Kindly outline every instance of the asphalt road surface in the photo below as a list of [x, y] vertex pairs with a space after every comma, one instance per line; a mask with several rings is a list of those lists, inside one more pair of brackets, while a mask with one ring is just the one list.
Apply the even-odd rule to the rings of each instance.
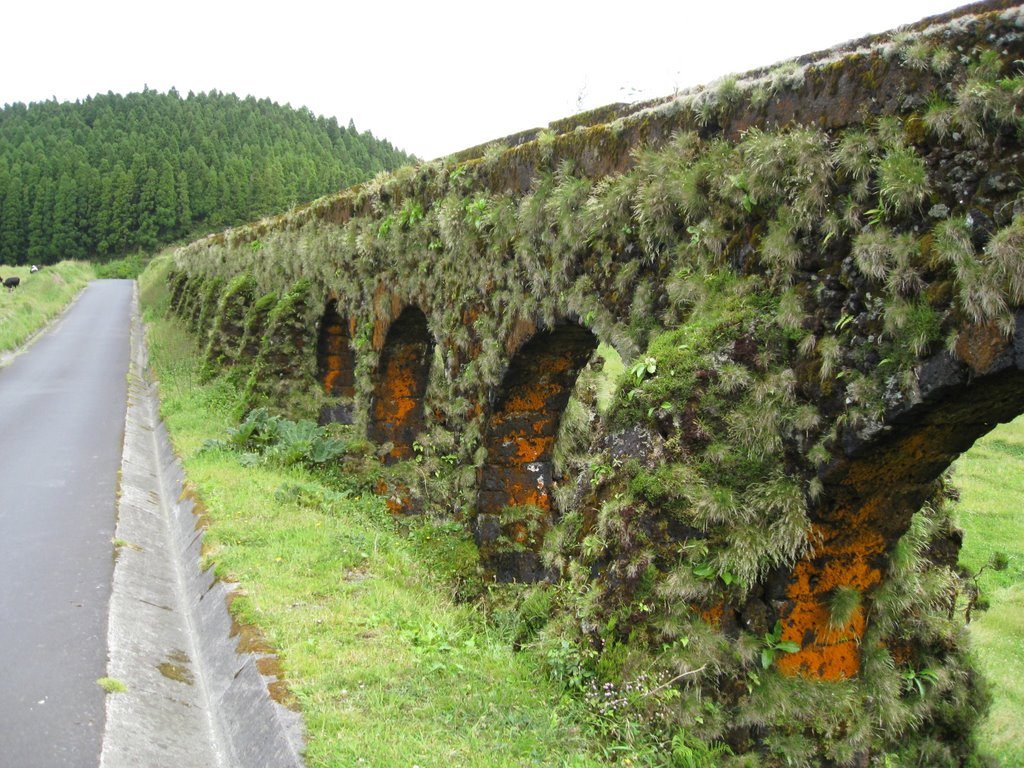
[[132, 281], [91, 282], [69, 312], [44, 337], [0, 371], [0, 683], [0, 768], [90, 768], [98, 765], [104, 721], [104, 693], [95, 681], [105, 675], [107, 623], [113, 565], [112, 546], [125, 413]]

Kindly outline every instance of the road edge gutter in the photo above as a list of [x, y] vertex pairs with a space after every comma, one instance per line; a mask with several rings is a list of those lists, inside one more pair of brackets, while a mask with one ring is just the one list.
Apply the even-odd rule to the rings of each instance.
[[107, 695], [101, 768], [154, 765], [190, 768], [303, 768], [304, 731], [301, 716], [271, 699], [267, 685], [277, 680], [260, 674], [252, 653], [239, 653], [228, 608], [231, 587], [215, 578], [211, 568], [203, 572], [200, 562], [203, 534], [191, 500], [183, 493], [184, 471], [159, 415], [156, 386], [148, 378], [148, 357], [136, 283], [133, 292], [128, 397], [115, 544], [115, 564], [108, 630], [108, 675], [124, 684], [126, 691]]

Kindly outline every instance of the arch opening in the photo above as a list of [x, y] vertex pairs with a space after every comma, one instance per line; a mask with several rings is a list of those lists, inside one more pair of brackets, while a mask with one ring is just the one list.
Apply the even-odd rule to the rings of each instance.
[[[918, 404], [891, 418], [878, 438], [847, 446], [846, 455], [831, 465], [823, 475], [823, 494], [811, 516], [814, 549], [794, 566], [782, 597], [787, 608], [782, 611], [783, 639], [797, 643], [801, 650], [778, 659], [782, 672], [829, 680], [852, 678], [860, 672], [863, 637], [870, 621], [872, 592], [890, 575], [892, 549], [909, 528], [914, 515], [940, 492], [943, 475], [953, 462], [985, 434], [1024, 413], [1024, 356], [1011, 348], [997, 371], [971, 379], [975, 369], [941, 355], [935, 362], [945, 370], [923, 371], [923, 385], [933, 375], [935, 387], [921, 386], [929, 390]], [[829, 601], [838, 589], [852, 589], [864, 596], [864, 602], [841, 632], [830, 626]]]
[[417, 435], [424, 430], [425, 397], [435, 343], [429, 330], [425, 314], [418, 307], [407, 307], [391, 325], [386, 336], [375, 376], [367, 434], [369, 439], [378, 444], [390, 443], [391, 447], [384, 459], [386, 464], [414, 457], [414, 443]]
[[992, 703], [988, 715], [978, 726], [977, 735], [986, 752], [1007, 764], [1024, 764], [1024, 725], [1019, 717], [1020, 702], [1024, 700], [1024, 588], [1024, 519], [1019, 504], [1024, 497], [1024, 415], [1010, 423], [999, 426], [983, 437], [955, 462], [952, 480], [957, 492], [952, 507], [962, 542], [959, 560], [963, 586], [960, 609], [968, 626], [972, 652], [980, 670], [991, 682]]
[[533, 336], [512, 359], [493, 402], [483, 442], [487, 457], [478, 472], [478, 491], [475, 535], [484, 560], [500, 581], [535, 581], [545, 576], [537, 550], [552, 522], [554, 466], [554, 451], [561, 421], [580, 373], [597, 347], [597, 339], [589, 330], [573, 322], [565, 322]]
[[355, 394], [355, 354], [352, 348], [350, 323], [338, 313], [336, 300], [331, 299], [327, 304], [320, 322], [316, 348], [317, 378], [327, 396], [331, 398], [342, 398], [348, 401], [324, 406], [320, 413], [320, 424], [331, 423], [353, 424], [353, 407], [351, 401]]

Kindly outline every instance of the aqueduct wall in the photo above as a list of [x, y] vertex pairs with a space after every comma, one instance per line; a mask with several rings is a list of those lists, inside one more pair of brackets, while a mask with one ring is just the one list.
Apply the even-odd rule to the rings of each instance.
[[[475, 151], [401, 171], [287, 214], [200, 240], [177, 252], [171, 305], [208, 339], [213, 365], [242, 367], [253, 404], [306, 397], [328, 419], [354, 420], [398, 474], [386, 486], [397, 506], [462, 515], [474, 531], [485, 565], [498, 580], [560, 580], [590, 594], [579, 628], [599, 650], [621, 643], [662, 647], [691, 688], [719, 703], [723, 716], [700, 715], [698, 732], [743, 749], [782, 750], [782, 733], [824, 761], [849, 765], [913, 732], [958, 760], [967, 738], [948, 713], [978, 710], [975, 680], [954, 629], [956, 536], [942, 510], [942, 473], [980, 434], [1024, 411], [1024, 74], [1024, 12], [1014, 3], [990, 2], [660, 101], [608, 107]], [[558, 472], [553, 455], [562, 414], [599, 341], [615, 346], [629, 365], [610, 408], [595, 422], [587, 461]], [[401, 465], [426, 457], [450, 467], [440, 498], [399, 474]], [[945, 670], [920, 703], [900, 687], [900, 674], [925, 668]], [[820, 724], [815, 702], [840, 694], [849, 707], [841, 722]], [[779, 720], [756, 715], [780, 694], [801, 702]], [[773, 664], [767, 673], [752, 659], [767, 642]], [[555, 503], [555, 488], [570, 488], [568, 507]]]

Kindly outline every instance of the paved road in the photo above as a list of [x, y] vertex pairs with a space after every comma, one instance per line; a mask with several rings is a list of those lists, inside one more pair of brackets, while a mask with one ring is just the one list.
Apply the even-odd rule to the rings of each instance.
[[126, 401], [132, 281], [98, 281], [90, 284], [70, 311], [50, 333], [0, 371], [0, 719], [0, 768], [88, 768], [98, 765], [104, 720], [104, 694], [95, 681], [105, 674], [108, 606], [113, 565], [112, 543]]

